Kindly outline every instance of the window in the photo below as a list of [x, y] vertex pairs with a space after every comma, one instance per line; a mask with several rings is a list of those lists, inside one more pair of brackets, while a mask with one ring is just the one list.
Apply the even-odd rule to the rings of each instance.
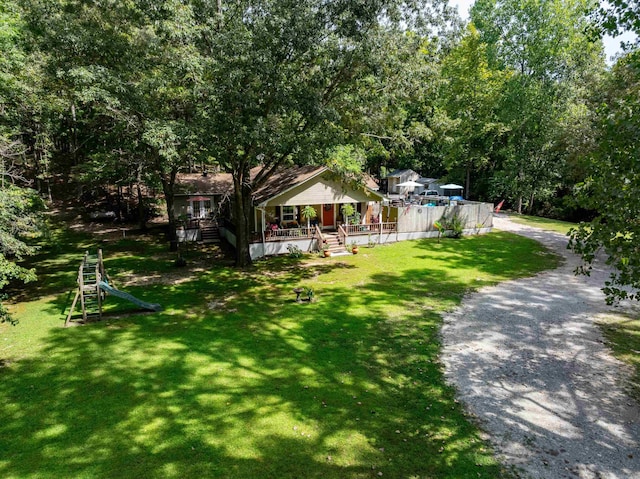
[[295, 219], [295, 207], [291, 206], [283, 206], [282, 209], [282, 221], [294, 221]]
[[210, 215], [212, 211], [211, 206], [211, 199], [201, 199], [199, 200], [190, 200], [187, 212], [191, 214], [193, 218], [199, 219], [203, 219]]
[[193, 218], [200, 218], [201, 216], [201, 205], [200, 201], [193, 201], [192, 204]]

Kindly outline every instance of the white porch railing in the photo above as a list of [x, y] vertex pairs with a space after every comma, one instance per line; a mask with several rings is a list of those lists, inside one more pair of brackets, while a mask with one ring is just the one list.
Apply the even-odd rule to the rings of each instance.
[[315, 227], [302, 227], [298, 228], [293, 228], [270, 230], [265, 231], [265, 241], [275, 241], [286, 240], [294, 238], [313, 238], [315, 231]]
[[382, 233], [395, 232], [397, 228], [397, 223], [393, 222], [383, 222], [381, 223], [364, 224], [352, 225], [343, 225], [342, 227], [345, 231], [348, 236], [354, 235], [358, 235], [377, 234]]
[[[308, 227], [288, 228], [269, 230], [264, 231], [264, 241], [269, 242], [282, 241], [286, 241], [294, 239], [309, 239], [318, 238], [321, 243], [323, 236], [319, 227], [315, 226]], [[397, 223], [392, 222], [382, 223], [360, 225], [344, 225], [338, 226], [338, 232], [344, 244], [347, 237], [351, 235], [355, 236], [360, 235], [388, 233], [397, 231]], [[254, 234], [252, 243], [262, 242], [262, 238], [260, 234]]]

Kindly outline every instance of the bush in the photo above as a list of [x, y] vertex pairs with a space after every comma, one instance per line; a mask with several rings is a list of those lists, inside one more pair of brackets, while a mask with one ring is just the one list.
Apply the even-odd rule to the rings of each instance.
[[289, 252], [289, 257], [294, 258], [300, 258], [304, 255], [303, 254], [302, 250], [297, 246], [292, 244], [290, 244], [286, 247]]
[[464, 223], [461, 217], [456, 213], [448, 218], [442, 218], [441, 224], [443, 229], [447, 237], [454, 238], [459, 238], [463, 235]]

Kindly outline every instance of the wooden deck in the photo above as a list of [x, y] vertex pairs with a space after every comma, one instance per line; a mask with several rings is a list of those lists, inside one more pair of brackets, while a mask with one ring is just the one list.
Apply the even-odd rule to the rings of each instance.
[[[295, 239], [312, 239], [317, 237], [317, 231], [315, 227], [300, 227], [298, 228], [284, 228], [273, 230], [268, 230], [264, 232], [264, 242], [289, 241]], [[398, 223], [392, 222], [382, 223], [355, 225], [345, 225], [340, 227], [347, 237], [396, 232]], [[255, 233], [252, 239], [253, 244], [262, 242], [262, 235], [259, 233]], [[329, 231], [325, 229], [322, 234], [335, 233], [336, 230]]]

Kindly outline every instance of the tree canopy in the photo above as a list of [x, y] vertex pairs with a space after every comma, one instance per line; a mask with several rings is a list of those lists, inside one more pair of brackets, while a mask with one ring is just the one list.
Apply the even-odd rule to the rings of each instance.
[[578, 185], [579, 203], [598, 213], [593, 220], [582, 224], [572, 232], [571, 245], [575, 251], [582, 255], [586, 265], [580, 270], [587, 273], [600, 250], [606, 255], [606, 262], [615, 268], [604, 290], [610, 302], [619, 299], [640, 299], [640, 205], [636, 199], [640, 188], [640, 118], [637, 113], [640, 108], [640, 51], [628, 55], [616, 64], [601, 91], [598, 111], [595, 119], [597, 136], [593, 149], [588, 156], [585, 181]]
[[[381, 178], [388, 169], [411, 168], [424, 175], [464, 184], [467, 198], [494, 201], [504, 200], [516, 210], [574, 219], [601, 218], [575, 234], [573, 243], [587, 258], [609, 238], [632, 237], [630, 230], [619, 229], [614, 219], [603, 216], [603, 200], [634, 184], [634, 116], [625, 113], [636, 108], [637, 55], [631, 51], [607, 72], [601, 42], [588, 32], [638, 31], [637, 2], [610, 2], [610, 8], [600, 10], [591, 0], [477, 0], [466, 28], [443, 0], [377, 0], [333, 1], [251, 0], [206, 2], [201, 0], [146, 0], [86, 2], [81, 0], [6, 0], [0, 8], [0, 134], [5, 173], [29, 181], [43, 197], [53, 198], [52, 185], [83, 199], [92, 191], [126, 187], [135, 192], [140, 224], [145, 225], [145, 191], [162, 190], [171, 232], [175, 232], [174, 191], [177, 173], [211, 165], [232, 175], [234, 186], [232, 201], [239, 267], [250, 263], [249, 244], [253, 226], [252, 195], [280, 168], [298, 164], [328, 164], [351, 178], [362, 168]], [[617, 284], [629, 283], [637, 273], [626, 269], [635, 256], [630, 245], [614, 262], [622, 273]], [[635, 210], [619, 206], [618, 223], [632, 224]]]

